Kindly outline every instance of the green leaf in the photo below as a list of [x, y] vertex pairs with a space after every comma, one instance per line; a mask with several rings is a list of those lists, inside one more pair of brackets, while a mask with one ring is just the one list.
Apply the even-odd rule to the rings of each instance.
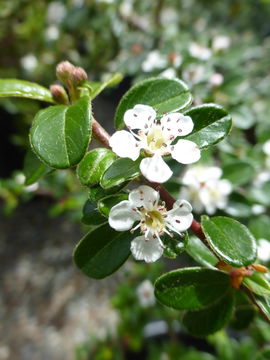
[[39, 100], [47, 102], [54, 103], [50, 90], [44, 87], [32, 82], [22, 80], [14, 79], [0, 79], [0, 97], [19, 97]]
[[84, 155], [87, 149], [90, 140], [91, 132], [91, 105], [88, 98], [84, 97], [79, 100], [71, 106], [58, 105], [47, 108], [38, 112], [34, 120], [30, 133], [30, 139], [32, 147], [37, 156], [49, 166], [56, 168], [68, 168], [78, 163]]
[[135, 162], [128, 158], [120, 158], [115, 161], [112, 164], [104, 173], [101, 179], [100, 184], [104, 189], [106, 189], [117, 186], [127, 181], [129, 181], [139, 176], [140, 172], [139, 165], [142, 159], [138, 158]]
[[270, 299], [268, 295], [268, 297], [264, 296], [260, 296], [255, 294], [254, 296], [256, 301], [256, 303], [257, 305], [268, 320], [270, 323]]
[[51, 170], [37, 158], [35, 154], [29, 149], [26, 154], [24, 161], [24, 163], [23, 172], [26, 178], [25, 179], [25, 185], [27, 186], [32, 184], [39, 180], [40, 178]]
[[82, 86], [84, 88], [90, 89], [89, 90], [91, 99], [93, 99], [102, 92], [105, 88], [112, 87], [116, 85], [122, 81], [123, 77], [123, 75], [119, 73], [115, 73], [106, 80], [103, 82], [86, 81]]
[[130, 243], [134, 236], [129, 232], [118, 232], [112, 229], [107, 223], [94, 229], [84, 236], [76, 247], [74, 253], [74, 261], [77, 266], [83, 273], [92, 278], [99, 279], [106, 277], [116, 271], [127, 259], [130, 254]]
[[215, 104], [203, 104], [205, 105], [198, 106], [186, 111], [184, 114], [191, 117], [194, 124], [194, 128], [191, 134], [184, 138], [195, 142], [200, 148], [204, 148], [217, 143], [224, 139], [229, 133], [231, 129], [232, 123], [231, 117], [226, 110], [219, 106]]
[[223, 328], [230, 319], [233, 311], [234, 298], [231, 293], [227, 293], [209, 308], [197, 311], [189, 311], [184, 315], [183, 320], [183, 325], [187, 328], [188, 332], [195, 336], [206, 336], [211, 334]]
[[185, 232], [182, 237], [178, 236], [173, 238], [165, 233], [162, 237], [162, 241], [165, 246], [163, 256], [165, 256], [169, 258], [176, 258], [186, 250], [186, 247], [189, 239], [188, 238], [188, 234], [189, 233]]
[[253, 165], [249, 163], [246, 161], [235, 161], [235, 162], [228, 164], [223, 167], [223, 178], [229, 180], [232, 184], [237, 185], [242, 185], [248, 183], [253, 177], [256, 173], [256, 170]]
[[237, 267], [246, 266], [253, 263], [256, 258], [256, 242], [252, 234], [244, 225], [233, 219], [226, 217], [214, 217], [210, 218], [207, 216], [202, 216], [202, 228], [209, 244], [215, 253], [222, 259], [229, 264]]
[[201, 265], [213, 268], [218, 262], [218, 260], [213, 254], [202, 242], [202, 241], [197, 238], [193, 236], [190, 238], [186, 249], [188, 254], [196, 261]]
[[104, 215], [108, 217], [111, 209], [113, 206], [124, 200], [127, 200], [128, 198], [128, 194], [115, 194], [101, 199], [98, 203], [98, 208], [100, 212]]
[[104, 148], [97, 148], [87, 153], [79, 164], [77, 168], [77, 174], [80, 180], [83, 185], [93, 186], [99, 183], [101, 177], [105, 171], [113, 162], [117, 157], [115, 153], [108, 149]]
[[251, 219], [249, 223], [249, 228], [250, 230], [256, 238], [257, 239], [266, 239], [270, 241], [270, 228], [269, 226], [270, 220], [269, 216], [265, 215], [261, 215], [261, 216]]
[[81, 220], [84, 224], [89, 225], [96, 226], [104, 223], [108, 221], [107, 220], [104, 216], [102, 216], [98, 210], [96, 205], [94, 204], [89, 200], [87, 200], [83, 208], [83, 215]]
[[193, 268], [188, 268], [172, 271], [159, 277], [155, 284], [155, 295], [161, 303], [169, 307], [182, 310], [190, 310], [201, 309], [209, 306], [219, 300], [230, 287], [229, 276], [226, 274], [220, 271], [204, 268], [195, 267]]
[[154, 78], [148, 79], [138, 83], [129, 90], [122, 98], [117, 108], [115, 116], [115, 126], [118, 130], [125, 126], [123, 119], [124, 115], [126, 111], [132, 108], [137, 104], [150, 105], [161, 115], [170, 112], [184, 109], [191, 103], [192, 97], [186, 84], [178, 79]]
[[244, 277], [243, 284], [253, 292], [259, 295], [266, 296], [270, 296], [270, 285], [266, 278], [262, 275], [257, 273], [252, 274], [254, 275]]
[[127, 183], [123, 183], [119, 186], [113, 187], [109, 189], [104, 189], [100, 186], [99, 185], [91, 187], [89, 190], [89, 200], [94, 203], [98, 203], [99, 200], [107, 196], [118, 193]]
[[254, 186], [250, 189], [248, 194], [247, 195], [248, 198], [252, 201], [263, 205], [269, 207], [270, 205], [270, 182], [267, 182], [262, 185], [262, 186], [257, 188], [257, 187]]

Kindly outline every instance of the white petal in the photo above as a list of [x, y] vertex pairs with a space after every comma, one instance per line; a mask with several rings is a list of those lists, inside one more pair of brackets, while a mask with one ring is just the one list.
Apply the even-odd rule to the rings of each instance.
[[131, 251], [133, 255], [136, 260], [143, 260], [148, 263], [157, 261], [163, 254], [163, 249], [158, 239], [157, 238], [149, 237], [148, 241], [144, 236], [140, 236], [131, 241]]
[[113, 152], [114, 152], [120, 157], [126, 157], [132, 159], [134, 162], [139, 156], [140, 152], [140, 148], [139, 144], [133, 136], [128, 132], [124, 130], [120, 131], [118, 131], [113, 134], [110, 139], [109, 142]]
[[231, 182], [225, 179], [221, 179], [223, 180], [220, 180], [218, 184], [218, 188], [221, 193], [221, 194], [225, 195], [229, 195], [232, 191], [232, 184], [230, 183]]
[[193, 216], [191, 212], [192, 211], [192, 207], [188, 201], [184, 200], [177, 200], [174, 204], [173, 209], [167, 212], [166, 222], [170, 224], [176, 231], [181, 232], [186, 230], [190, 227], [193, 220]]
[[188, 164], [193, 163], [199, 160], [201, 155], [199, 147], [193, 142], [188, 140], [179, 140], [174, 146], [172, 152], [171, 150], [171, 155], [174, 159], [180, 163], [184, 164]]
[[125, 231], [131, 229], [132, 226], [135, 221], [140, 220], [140, 216], [139, 215], [136, 211], [132, 210], [132, 204], [127, 200], [125, 200], [112, 207], [111, 211], [110, 211], [108, 220], [111, 227], [118, 231]]
[[180, 136], [184, 136], [192, 132], [194, 125], [192, 120], [191, 117], [183, 115], [184, 114], [178, 113], [171, 113], [162, 117], [160, 121], [161, 121], [161, 125], [164, 129], [164, 133], [165, 132], [170, 135], [174, 135], [175, 137]]
[[151, 182], [161, 183], [165, 182], [171, 177], [173, 173], [169, 167], [164, 161], [160, 155], [156, 154], [152, 157], [145, 158], [141, 161], [140, 165], [140, 169], [144, 177], [150, 181]]
[[127, 127], [131, 128], [132, 129], [144, 129], [148, 127], [155, 119], [156, 117], [156, 112], [151, 106], [138, 104], [139, 105], [135, 105], [133, 109], [130, 109], [125, 112], [124, 117], [124, 121]]
[[152, 188], [146, 185], [143, 185], [132, 191], [129, 195], [129, 200], [132, 204], [135, 207], [139, 207], [143, 206], [145, 209], [150, 210], [153, 208], [154, 203], [158, 202], [159, 198], [159, 193]]

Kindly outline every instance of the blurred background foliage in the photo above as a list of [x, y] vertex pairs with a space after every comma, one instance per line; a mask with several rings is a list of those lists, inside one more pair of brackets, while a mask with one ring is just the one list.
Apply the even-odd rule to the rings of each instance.
[[[270, 138], [269, 66], [270, 50], [270, 0], [233, 0], [221, 1], [199, 0], [158, 0], [154, 1], [126, 0], [68, 0], [64, 1], [26, 0], [0, 0], [0, 78], [18, 78], [36, 82], [48, 87], [55, 82], [55, 67], [61, 60], [67, 60], [86, 69], [90, 80], [99, 80], [116, 71], [123, 73], [125, 80], [116, 88], [107, 90], [94, 101], [94, 116], [111, 131], [115, 107], [123, 93], [136, 81], [152, 76], [179, 77], [187, 83], [194, 96], [194, 104], [214, 102], [222, 105], [232, 114], [234, 125], [231, 135], [221, 144], [205, 152], [201, 164], [222, 166], [224, 177], [231, 181], [233, 188], [225, 209], [217, 210], [217, 214], [229, 214], [250, 225], [253, 232], [258, 241], [265, 240], [269, 245], [270, 235], [268, 230], [270, 202], [270, 151], [265, 144]], [[23, 163], [28, 145], [28, 130], [36, 112], [47, 104], [24, 99], [0, 99], [0, 154], [1, 159], [0, 176], [0, 196], [3, 200], [3, 212], [10, 215], [20, 201], [27, 201], [33, 197], [44, 196], [54, 200], [48, 214], [55, 216], [67, 211], [71, 219], [80, 220], [82, 206], [87, 198], [87, 192], [81, 188], [74, 172], [70, 170], [50, 172], [40, 181], [29, 186], [24, 185]], [[98, 341], [80, 346], [76, 349], [77, 359], [88, 359], [91, 353], [95, 354], [95, 359], [123, 359], [123, 347], [129, 351], [142, 351], [142, 330], [147, 320], [162, 319], [179, 331], [177, 323], [172, 326], [172, 314], [162, 308], [145, 312], [133, 298], [134, 288], [146, 275], [138, 266], [127, 278], [127, 285], [121, 285], [112, 305], [120, 311], [119, 344], [109, 337], [106, 342]], [[177, 346], [174, 340], [169, 343], [150, 342], [147, 359], [210, 359], [269, 359], [269, 351], [262, 350], [270, 337], [269, 331], [259, 318], [250, 330], [250, 334], [231, 331], [233, 339], [222, 332], [210, 338], [208, 344], [211, 354]], [[177, 195], [181, 186], [180, 178], [174, 178], [168, 184], [168, 189]], [[149, 271], [150, 280], [155, 279], [156, 271], [154, 264]], [[128, 326], [134, 319], [133, 334], [129, 333]], [[268, 265], [270, 256], [262, 260]], [[171, 332], [171, 340], [178, 336]], [[179, 175], [183, 169], [177, 168]]]

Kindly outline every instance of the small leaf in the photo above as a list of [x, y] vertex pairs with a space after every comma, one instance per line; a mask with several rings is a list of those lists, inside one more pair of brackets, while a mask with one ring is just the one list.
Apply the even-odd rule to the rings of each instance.
[[22, 80], [14, 79], [0, 79], [0, 97], [19, 97], [39, 100], [47, 102], [54, 103], [50, 90], [46, 88], [35, 83], [30, 82]]
[[130, 243], [134, 236], [129, 232], [118, 232], [112, 229], [107, 223], [94, 229], [84, 236], [74, 250], [74, 261], [78, 268], [86, 275], [92, 278], [101, 279], [115, 272], [127, 259], [130, 254]]
[[98, 203], [98, 208], [100, 212], [104, 215], [108, 217], [111, 209], [113, 206], [124, 200], [127, 200], [128, 198], [128, 194], [115, 194], [101, 199]]
[[231, 182], [232, 184], [237, 185], [242, 185], [248, 183], [253, 177], [256, 173], [256, 170], [253, 165], [249, 163], [246, 161], [235, 161], [235, 162], [228, 164], [223, 167], [223, 177]]
[[136, 104], [151, 105], [161, 116], [162, 114], [183, 109], [190, 105], [192, 97], [186, 84], [178, 79], [154, 78], [148, 79], [138, 83], [129, 90], [122, 98], [117, 108], [115, 116], [115, 127], [119, 129], [123, 128], [125, 125], [123, 120], [124, 114], [127, 110], [132, 109]]
[[194, 128], [191, 134], [186, 136], [185, 138], [196, 143], [200, 148], [204, 148], [217, 143], [224, 139], [229, 133], [231, 129], [232, 123], [231, 118], [226, 110], [219, 106], [215, 104], [203, 104], [205, 105], [198, 106], [186, 111], [184, 114], [191, 117], [194, 124]]
[[175, 258], [185, 251], [188, 243], [188, 234], [189, 233], [185, 232], [182, 237], [177, 236], [172, 238], [172, 237], [166, 234], [165, 233], [162, 237], [162, 241], [165, 246], [165, 247], [163, 255], [169, 258]]
[[266, 239], [270, 241], [270, 228], [269, 226], [270, 220], [269, 216], [265, 215], [261, 215], [261, 216], [251, 219], [249, 226], [250, 230], [256, 238], [257, 239]]
[[108, 221], [107, 220], [104, 216], [103, 217], [100, 213], [97, 208], [95, 204], [94, 204], [89, 200], [87, 200], [83, 208], [83, 216], [81, 220], [84, 224], [89, 225], [96, 226], [104, 223]]
[[190, 310], [201, 309], [211, 305], [220, 299], [229, 288], [229, 276], [221, 271], [203, 268], [195, 267], [193, 268], [188, 268], [172, 271], [159, 277], [155, 284], [155, 295], [160, 302], [165, 305], [176, 309], [185, 310]]
[[253, 292], [259, 295], [266, 296], [270, 296], [270, 285], [266, 278], [262, 275], [257, 273], [252, 274], [254, 275], [244, 277], [243, 284]]
[[196, 261], [200, 264], [204, 266], [206, 266], [212, 268], [218, 263], [218, 260], [213, 254], [202, 242], [202, 241], [197, 238], [193, 236], [191, 236], [186, 249], [188, 254]]
[[139, 176], [140, 174], [139, 163], [140, 165], [141, 160], [140, 158], [134, 161], [128, 158], [120, 158], [113, 162], [111, 166], [106, 170], [101, 179], [100, 184], [104, 189], [106, 189], [117, 186], [127, 181], [129, 181]]
[[83, 185], [93, 186], [99, 183], [101, 177], [105, 171], [113, 162], [117, 157], [111, 150], [104, 148], [97, 148], [87, 153], [79, 164], [77, 168], [77, 174], [80, 180]]
[[256, 295], [256, 294], [254, 295], [256, 302], [257, 305], [268, 320], [269, 323], [270, 321], [270, 299], [268, 295], [268, 297], [264, 296]]
[[23, 174], [24, 172], [25, 178], [25, 185], [27, 186], [32, 184], [39, 180], [40, 178], [51, 170], [37, 158], [35, 154], [29, 149], [26, 154], [24, 161]]
[[89, 200], [94, 203], [98, 203], [99, 200], [107, 196], [115, 194], [119, 192], [127, 183], [123, 183], [119, 186], [113, 187], [109, 189], [104, 189], [100, 186], [99, 185], [91, 187], [89, 190]]
[[211, 334], [221, 329], [227, 324], [231, 317], [233, 310], [234, 298], [231, 293], [226, 293], [222, 298], [212, 305], [209, 308], [197, 311], [189, 311], [184, 315], [183, 320], [183, 325], [187, 328], [188, 332], [195, 336], [206, 336]]
[[50, 167], [59, 168], [68, 168], [78, 163], [84, 155], [87, 149], [90, 140], [91, 130], [91, 106], [87, 97], [83, 97], [71, 106], [66, 106], [62, 105], [52, 106], [38, 112], [34, 120], [30, 133], [30, 139], [32, 147], [38, 157]]
[[91, 99], [93, 99], [102, 92], [105, 88], [112, 87], [116, 85], [122, 81], [123, 77], [123, 75], [119, 73], [115, 73], [106, 80], [103, 82], [85, 81], [82, 86], [84, 89], [85, 87], [89, 89], [90, 91], [90, 95]]
[[237, 267], [246, 266], [253, 263], [256, 258], [256, 242], [252, 234], [244, 225], [233, 219], [226, 217], [214, 217], [210, 218], [207, 216], [202, 216], [202, 228], [209, 244], [216, 254], [222, 259], [229, 264]]

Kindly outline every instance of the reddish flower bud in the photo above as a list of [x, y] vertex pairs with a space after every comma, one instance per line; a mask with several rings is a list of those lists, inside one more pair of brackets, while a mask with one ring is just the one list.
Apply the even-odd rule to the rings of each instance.
[[74, 67], [72, 73], [71, 78], [72, 76], [72, 80], [76, 86], [87, 80], [88, 77], [87, 74], [83, 68], [79, 67]]
[[56, 102], [62, 104], [68, 104], [69, 102], [68, 96], [64, 88], [60, 85], [55, 84], [50, 86], [50, 90], [53, 97]]
[[56, 68], [56, 74], [57, 78], [65, 83], [66, 81], [66, 80], [70, 78], [73, 71], [75, 67], [71, 63], [67, 61], [62, 61], [64, 62], [59, 63]]

